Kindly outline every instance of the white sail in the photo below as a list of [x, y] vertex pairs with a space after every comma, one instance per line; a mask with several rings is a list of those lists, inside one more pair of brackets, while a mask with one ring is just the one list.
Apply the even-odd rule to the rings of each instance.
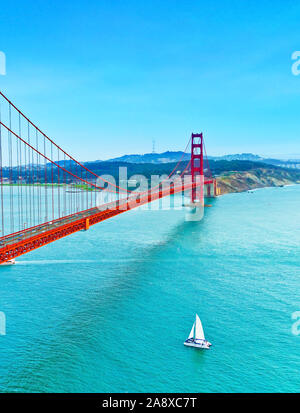
[[194, 338], [194, 334], [195, 322], [194, 323], [192, 327], [191, 331], [188, 337], [188, 339]]
[[195, 337], [193, 338], [200, 340], [205, 340], [204, 332], [203, 329], [201, 321], [198, 315], [196, 313], [196, 321], [194, 325], [195, 325]]

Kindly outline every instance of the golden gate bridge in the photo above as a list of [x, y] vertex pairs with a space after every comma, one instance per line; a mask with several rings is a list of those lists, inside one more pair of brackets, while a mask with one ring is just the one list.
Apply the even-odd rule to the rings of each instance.
[[[90, 226], [140, 206], [177, 193], [187, 193], [190, 198], [189, 208], [204, 208], [204, 196], [212, 197], [217, 194], [216, 181], [212, 176], [209, 166], [202, 133], [192, 133], [186, 148], [178, 162], [168, 176], [157, 184], [144, 191], [131, 191], [100, 176], [75, 159], [52, 140], [41, 130], [0, 91], [0, 236], [0, 264], [6, 263], [21, 255], [81, 230], [88, 230]], [[98, 192], [112, 194], [114, 201], [99, 204]], [[191, 156], [189, 162], [185, 165], [183, 158], [190, 144]], [[183, 164], [183, 170], [177, 173]]]

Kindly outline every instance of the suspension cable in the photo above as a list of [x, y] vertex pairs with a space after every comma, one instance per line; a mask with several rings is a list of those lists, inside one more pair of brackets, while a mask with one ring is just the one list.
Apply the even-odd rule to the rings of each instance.
[[42, 131], [20, 110], [0, 91], [0, 94], [9, 104], [12, 107], [29, 123], [40, 133], [52, 144], [56, 146], [57, 148], [68, 156], [73, 161], [81, 167], [85, 169], [97, 178], [98, 178], [112, 186], [123, 191], [128, 192], [130, 192], [121, 187], [110, 182], [99, 176], [90, 170], [84, 165], [79, 162], [71, 156], [58, 145]]

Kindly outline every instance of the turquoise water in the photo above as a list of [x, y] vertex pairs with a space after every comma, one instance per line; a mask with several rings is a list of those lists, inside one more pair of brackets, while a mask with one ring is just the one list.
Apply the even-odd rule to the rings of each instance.
[[[300, 310], [299, 293], [300, 284], [299, 259], [300, 186], [258, 190], [252, 193], [226, 195], [213, 201], [213, 208], [207, 208], [203, 222], [184, 222], [184, 210], [156, 211], [134, 210], [42, 248], [18, 259], [15, 266], [0, 268], [1, 285], [0, 308], [6, 315], [6, 336], [0, 336], [0, 390], [23, 392], [282, 392], [300, 391], [300, 337], [291, 334], [292, 312]], [[195, 311], [201, 316], [207, 339], [214, 344], [208, 352], [182, 346], [194, 321]]]

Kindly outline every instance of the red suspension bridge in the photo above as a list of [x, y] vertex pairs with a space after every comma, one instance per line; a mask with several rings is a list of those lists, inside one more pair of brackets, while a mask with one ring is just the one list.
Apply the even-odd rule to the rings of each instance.
[[[0, 236], [0, 264], [4, 263], [42, 246], [81, 230], [87, 230], [90, 226], [137, 207], [176, 193], [188, 194], [190, 198], [190, 207], [204, 208], [204, 196], [216, 196], [216, 182], [210, 172], [202, 133], [192, 134], [185, 151], [191, 146], [191, 157], [188, 163], [184, 162], [184, 153], [167, 178], [146, 190], [129, 191], [125, 188], [96, 174], [84, 164], [76, 160], [59, 146], [43, 132], [0, 91]], [[112, 200], [108, 202], [99, 202], [99, 194], [109, 194]], [[184, 169], [178, 174], [179, 168]]]

